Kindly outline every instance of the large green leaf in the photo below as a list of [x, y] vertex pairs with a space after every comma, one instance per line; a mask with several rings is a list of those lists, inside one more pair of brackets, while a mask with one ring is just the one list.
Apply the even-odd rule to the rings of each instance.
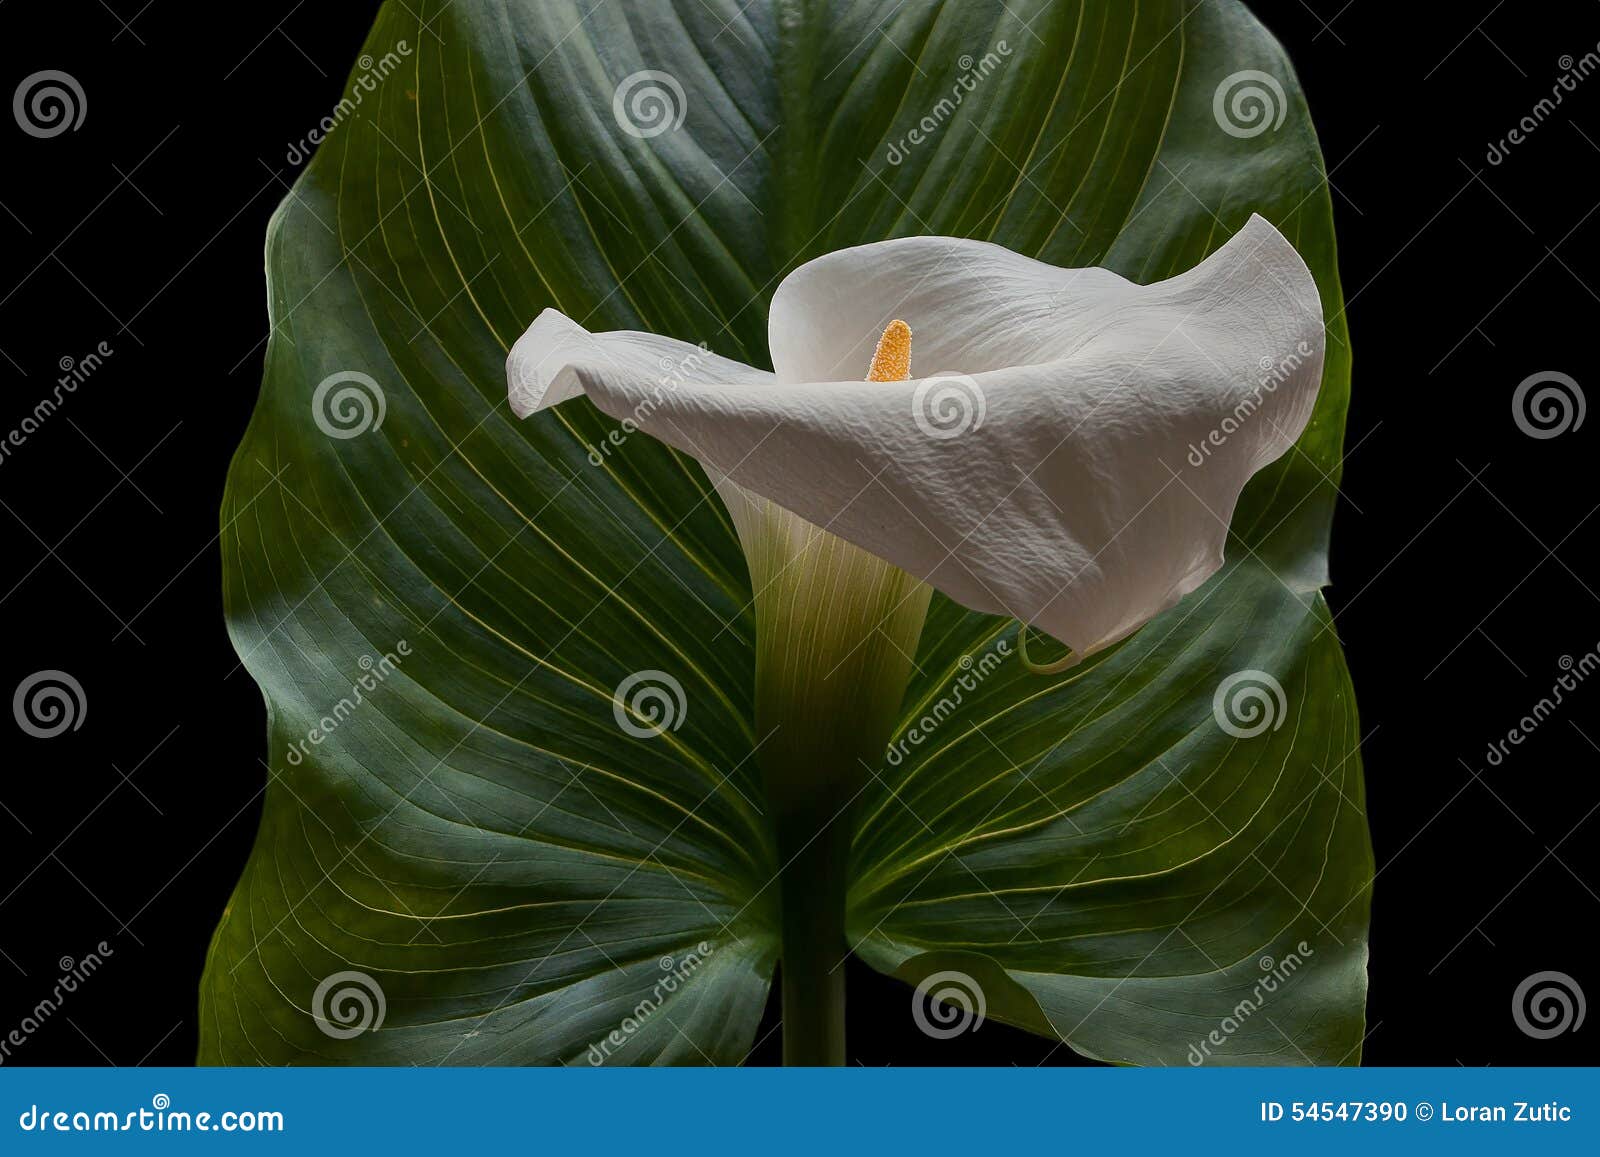
[[[268, 701], [271, 775], [258, 843], [214, 940], [202, 989], [202, 1061], [249, 1063], [738, 1062], [750, 1048], [778, 954], [774, 843], [755, 768], [750, 583], [729, 523], [697, 465], [638, 435], [588, 460], [616, 427], [582, 400], [519, 425], [506, 407], [503, 356], [530, 318], [552, 304], [592, 329], [653, 329], [764, 365], [766, 302], [784, 271], [829, 249], [911, 232], [980, 236], [1062, 266], [1103, 264], [1145, 282], [1191, 267], [1258, 211], [1289, 234], [1317, 276], [1331, 322], [1328, 366], [1316, 415], [1296, 451], [1254, 481], [1235, 512], [1228, 570], [1121, 648], [1070, 675], [1043, 680], [1006, 661], [954, 695], [963, 662], [1014, 638], [1015, 626], [935, 598], [905, 706], [906, 725], [932, 715], [858, 800], [850, 933], [866, 960], [915, 982], [942, 970], [966, 973], [996, 1015], [1114, 1061], [1181, 1063], [1215, 1029], [1214, 1061], [1349, 1062], [1360, 1054], [1370, 859], [1349, 679], [1321, 596], [1349, 372], [1325, 176], [1303, 101], [1282, 51], [1238, 4], [1216, 0], [831, 0], [411, 3], [383, 9], [350, 88], [362, 98], [322, 147], [271, 225], [267, 252], [273, 332], [261, 400], [231, 471], [223, 513], [227, 612], [234, 642]], [[682, 91], [683, 125], [652, 136], [623, 132], [612, 106], [619, 83], [645, 69], [669, 73]], [[1212, 698], [1225, 677], [1263, 671], [1285, 690], [1275, 727], [1242, 739], [1217, 724]], [[614, 717], [614, 691], [634, 672], [662, 672], [684, 690], [672, 727], [654, 735]], [[1225, 132], [1214, 103], [1221, 85], [1248, 69], [1281, 85], [1283, 122]], [[329, 436], [328, 404], [357, 371], [382, 390], [383, 421], [355, 437]], [[350, 1035], [334, 993], [352, 983], [383, 997], [382, 1028]], [[1293, 957], [1293, 973], [1262, 998], [1260, 981]]]

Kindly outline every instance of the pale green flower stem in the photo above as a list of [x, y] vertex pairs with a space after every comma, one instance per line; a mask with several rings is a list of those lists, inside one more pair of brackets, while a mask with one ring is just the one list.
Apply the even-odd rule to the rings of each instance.
[[749, 563], [756, 615], [756, 716], [760, 763], [777, 835], [782, 913], [782, 1025], [785, 1065], [841, 1065], [845, 1063], [846, 894], [855, 802], [878, 771], [900, 709], [932, 589], [902, 571], [785, 510], [724, 480], [717, 486], [734, 520]]

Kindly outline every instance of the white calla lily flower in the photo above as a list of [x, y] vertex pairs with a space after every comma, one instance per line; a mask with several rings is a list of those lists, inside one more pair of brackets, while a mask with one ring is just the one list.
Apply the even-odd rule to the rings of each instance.
[[[1325, 352], [1322, 308], [1312, 273], [1285, 237], [1262, 217], [1254, 216], [1233, 238], [1190, 271], [1143, 286], [1104, 269], [1060, 269], [983, 242], [939, 237], [904, 238], [837, 251], [800, 266], [777, 288], [768, 317], [773, 374], [665, 337], [635, 332], [590, 333], [557, 311], [545, 310], [513, 348], [507, 363], [511, 406], [521, 417], [584, 393], [603, 411], [701, 460], [733, 513], [759, 590], [790, 565], [769, 550], [771, 542], [820, 528], [910, 576], [897, 597], [915, 599], [922, 581], [970, 609], [1007, 615], [1049, 633], [1080, 658], [1120, 640], [1197, 588], [1219, 569], [1234, 504], [1251, 476], [1292, 447], [1312, 414]], [[841, 558], [857, 584], [889, 581], [867, 564]], [[912, 377], [898, 344], [908, 323], [922, 377]], [[897, 372], [882, 372], [881, 336]]]
[[[729, 510], [750, 567], [756, 621], [755, 692], [757, 746], [780, 859], [786, 1062], [843, 1061], [845, 922], [853, 803], [882, 762], [900, 708], [933, 588], [974, 610], [1004, 614], [1043, 629], [1071, 649], [1064, 660], [1029, 669], [1055, 672], [1128, 635], [1217, 572], [1237, 497], [1252, 474], [1291, 448], [1311, 416], [1325, 352], [1322, 313], [1314, 278], [1287, 239], [1258, 216], [1190, 272], [1142, 287], [1104, 269], [1059, 270], [987, 243], [936, 237], [907, 238], [838, 251], [799, 267], [777, 289], [768, 317], [773, 374], [661, 336], [634, 332], [591, 333], [555, 310], [544, 311], [508, 356], [510, 403], [520, 417], [585, 393], [603, 412], [699, 459]], [[911, 374], [913, 330], [918, 365], [936, 371], [919, 379]]]

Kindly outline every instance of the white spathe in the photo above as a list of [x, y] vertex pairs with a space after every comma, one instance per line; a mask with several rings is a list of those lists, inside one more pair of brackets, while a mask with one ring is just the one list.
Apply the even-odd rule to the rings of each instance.
[[[1291, 448], [1313, 412], [1324, 360], [1323, 313], [1314, 278], [1291, 244], [1267, 220], [1255, 215], [1233, 238], [1190, 271], [1145, 287], [1104, 269], [1060, 269], [983, 242], [937, 237], [904, 238], [834, 252], [798, 268], [779, 286], [769, 312], [769, 342], [776, 373], [765, 372], [672, 339], [630, 331], [592, 334], [554, 309], [542, 313], [513, 348], [507, 366], [512, 409], [521, 417], [584, 393], [604, 412], [698, 458], [717, 483], [729, 479], [895, 565], [974, 610], [1016, 617], [1085, 655], [1118, 640], [1183, 598], [1218, 570], [1234, 505], [1250, 476]], [[934, 371], [902, 382], [863, 382], [875, 342], [894, 317], [913, 330], [913, 372]]]

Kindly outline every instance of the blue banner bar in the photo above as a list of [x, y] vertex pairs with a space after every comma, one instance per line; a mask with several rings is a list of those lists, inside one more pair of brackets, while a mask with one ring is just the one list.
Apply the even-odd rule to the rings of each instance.
[[1456, 1154], [1600, 1153], [1600, 1069], [1135, 1070], [1131, 1069], [561, 1070], [507, 1069], [5, 1069], [0, 1070], [0, 1153], [255, 1149], [296, 1153], [435, 1153], [482, 1141], [515, 1145], [517, 1152], [639, 1152], [688, 1154], [711, 1149], [759, 1155], [780, 1154], [985, 1154], [1002, 1145], [1036, 1155], [1082, 1152], [1091, 1145], [1138, 1153], [1169, 1146], [1174, 1153], [1413, 1153], [1424, 1146]]

